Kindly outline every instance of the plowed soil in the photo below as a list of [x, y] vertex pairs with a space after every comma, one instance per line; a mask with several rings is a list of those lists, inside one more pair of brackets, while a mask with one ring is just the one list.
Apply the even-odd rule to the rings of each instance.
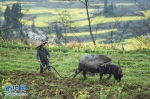
[[[72, 79], [72, 77], [68, 78], [63, 78], [61, 79], [56, 77], [53, 73], [54, 72], [50, 72], [42, 73], [43, 74], [33, 72], [31, 73], [23, 71], [17, 72], [5, 73], [0, 71], [0, 77], [1, 79], [5, 79], [10, 78], [9, 82], [13, 85], [18, 84], [18, 85], [23, 84], [25, 84], [27, 87], [27, 91], [26, 89], [27, 96], [24, 96], [23, 99], [31, 99], [31, 98], [34, 94], [34, 97], [39, 97], [41, 99], [55, 99], [53, 98], [62, 99], [75, 99], [75, 97], [78, 97], [80, 90], [82, 90], [86, 89], [87, 93], [88, 91], [89, 97], [88, 99], [97, 99], [101, 96], [100, 95], [99, 91], [101, 90], [100, 87], [94, 87], [91, 89], [92, 86], [95, 85], [110, 86], [114, 83], [112, 82], [107, 82], [106, 84], [106, 81], [97, 81], [90, 84], [87, 83], [87, 84], [82, 80], [76, 79]], [[131, 88], [127, 90], [137, 90], [137, 89], [136, 85], [134, 88], [134, 86]], [[132, 95], [133, 99], [140, 99], [139, 96], [136, 96]], [[146, 99], [148, 94], [144, 93], [145, 94], [145, 99]], [[112, 99], [111, 95], [110, 94], [110, 99]], [[4, 97], [3, 95], [2, 99]], [[142, 97], [143, 99], [144, 99], [144, 97]], [[38, 98], [34, 98], [36, 99]]]

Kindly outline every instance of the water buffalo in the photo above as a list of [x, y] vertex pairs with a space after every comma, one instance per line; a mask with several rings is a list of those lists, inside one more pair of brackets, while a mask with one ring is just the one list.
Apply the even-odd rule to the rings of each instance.
[[78, 65], [78, 69], [76, 69], [74, 76], [75, 79], [76, 75], [80, 73], [81, 72], [83, 72], [84, 80], [86, 80], [86, 74], [87, 72], [96, 73], [100, 73], [100, 80], [102, 80], [103, 73], [104, 74], [109, 74], [108, 80], [109, 79], [110, 79], [112, 74], [113, 74], [115, 79], [118, 81], [120, 81], [123, 75], [122, 73], [122, 69], [121, 69], [119, 61], [118, 62], [118, 66], [117, 66], [113, 64], [111, 59], [108, 57], [107, 56], [98, 54], [99, 55], [86, 55], [81, 58], [80, 59]]

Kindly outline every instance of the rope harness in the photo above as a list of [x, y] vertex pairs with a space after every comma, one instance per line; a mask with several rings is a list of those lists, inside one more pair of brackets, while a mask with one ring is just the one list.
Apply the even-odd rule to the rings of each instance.
[[100, 66], [105, 66], [106, 67], [108, 65], [112, 64], [112, 61], [105, 63]]
[[100, 66], [104, 67], [102, 66], [106, 67], [107, 65], [109, 68], [109, 72], [110, 70], [110, 66], [108, 65], [112, 64], [112, 61], [105, 63]]

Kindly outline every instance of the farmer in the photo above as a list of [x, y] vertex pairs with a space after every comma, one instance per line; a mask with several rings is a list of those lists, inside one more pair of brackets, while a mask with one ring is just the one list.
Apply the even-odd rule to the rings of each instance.
[[43, 46], [48, 42], [44, 42], [40, 44], [37, 48], [37, 52], [36, 56], [38, 61], [40, 64], [40, 73], [43, 73], [43, 69], [45, 68], [42, 68], [46, 65], [48, 69], [48, 71], [51, 71], [49, 63], [50, 55], [50, 54], [46, 48]]

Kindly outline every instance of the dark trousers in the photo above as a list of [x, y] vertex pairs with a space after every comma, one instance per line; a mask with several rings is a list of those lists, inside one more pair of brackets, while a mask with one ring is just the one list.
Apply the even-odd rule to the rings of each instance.
[[[41, 62], [42, 65], [40, 65], [40, 73], [43, 73], [43, 67], [45, 67], [46, 64], [48, 71], [51, 71], [51, 68], [48, 60], [43, 60]], [[42, 66], [43, 65], [43, 66]]]

